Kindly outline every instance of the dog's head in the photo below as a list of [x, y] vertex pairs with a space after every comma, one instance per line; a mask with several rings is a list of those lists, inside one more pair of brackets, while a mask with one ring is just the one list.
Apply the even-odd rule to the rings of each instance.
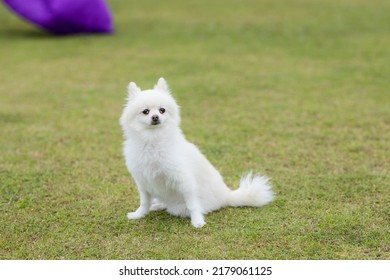
[[126, 136], [134, 132], [141, 132], [147, 130], [178, 127], [180, 123], [179, 108], [171, 94], [169, 87], [164, 78], [160, 78], [154, 88], [152, 89], [142, 91], [134, 82], [130, 82], [128, 86], [128, 101], [125, 107], [122, 115], [120, 119], [120, 123], [124, 131]]

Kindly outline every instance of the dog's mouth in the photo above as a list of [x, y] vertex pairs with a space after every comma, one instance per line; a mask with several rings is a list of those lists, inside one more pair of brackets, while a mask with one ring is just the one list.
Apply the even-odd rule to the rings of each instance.
[[153, 121], [155, 120], [151, 121], [151, 125], [154, 126], [161, 124], [161, 122], [162, 121], [158, 120]]

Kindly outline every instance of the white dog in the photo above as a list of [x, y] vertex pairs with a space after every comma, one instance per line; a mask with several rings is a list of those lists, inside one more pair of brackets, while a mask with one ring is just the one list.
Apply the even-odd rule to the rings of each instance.
[[182, 217], [190, 217], [193, 227], [201, 227], [205, 225], [204, 215], [212, 211], [228, 206], [251, 206], [258, 207], [273, 201], [274, 194], [267, 178], [249, 173], [242, 178], [238, 189], [233, 191], [227, 187], [219, 173], [200, 151], [197, 147], [186, 140], [180, 128], [179, 108], [172, 96], [165, 80], [161, 77], [153, 89], [142, 91], [135, 83], [131, 82], [128, 87], [128, 100], [120, 120], [125, 135], [124, 152], [127, 168], [134, 178], [140, 194], [140, 207], [134, 212], [127, 213], [128, 219], [139, 219], [144, 217], [152, 210], [161, 210], [165, 209], [172, 215]]

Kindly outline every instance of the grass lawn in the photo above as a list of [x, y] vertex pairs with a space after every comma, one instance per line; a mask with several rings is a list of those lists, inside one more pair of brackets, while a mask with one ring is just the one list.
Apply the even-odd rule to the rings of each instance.
[[[110, 4], [115, 17], [116, 33], [111, 36], [51, 36], [22, 21], [0, 4], [0, 259], [390, 259], [390, 2], [359, 0], [297, 0], [151, 1], [111, 0]], [[252, 169], [271, 177], [278, 199], [264, 208], [227, 208], [206, 216], [207, 225], [201, 229], [192, 228], [189, 219], [175, 218], [164, 212], [156, 212], [141, 221], [128, 221], [125, 214], [138, 208], [138, 192], [126, 169], [122, 151], [122, 133], [118, 122], [126, 95], [126, 86], [131, 79], [143, 88], [151, 88], [161, 75], [167, 79], [182, 110], [182, 128], [188, 139], [197, 145], [222, 174], [230, 187], [235, 188], [242, 173]]]

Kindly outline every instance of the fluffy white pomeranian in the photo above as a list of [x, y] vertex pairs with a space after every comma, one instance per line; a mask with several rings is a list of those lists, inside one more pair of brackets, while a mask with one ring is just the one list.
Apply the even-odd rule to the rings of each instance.
[[197, 147], [186, 140], [180, 128], [179, 107], [172, 96], [169, 88], [164, 78], [160, 78], [153, 89], [142, 91], [134, 82], [130, 82], [128, 89], [128, 100], [120, 120], [125, 139], [124, 146], [124, 153], [127, 167], [137, 185], [140, 195], [140, 207], [135, 211], [127, 214], [128, 219], [139, 219], [144, 217], [152, 210], [165, 210], [174, 216], [191, 218], [191, 222], [194, 227], [201, 227], [205, 225], [204, 214], [229, 206], [250, 206], [259, 207], [273, 201], [274, 195], [268, 178], [249, 173], [242, 178], [238, 189], [232, 190], [227, 187], [219, 173], [200, 151]]

